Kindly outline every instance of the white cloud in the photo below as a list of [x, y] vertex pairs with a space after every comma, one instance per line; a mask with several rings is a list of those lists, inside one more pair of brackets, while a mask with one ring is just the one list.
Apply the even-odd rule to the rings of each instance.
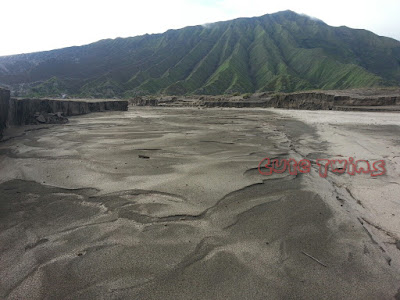
[[218, 1], [204, 0], [134, 1], [112, 0], [114, 1], [94, 0], [35, 0], [6, 0], [1, 5], [2, 16], [1, 23], [1, 38], [0, 55], [46, 50], [75, 45], [80, 45], [106, 38], [125, 37], [149, 33], [158, 33], [191, 25], [205, 24], [240, 17], [251, 17], [288, 9], [315, 17], [333, 26], [345, 25], [351, 27], [368, 29], [378, 34], [391, 36], [400, 39], [400, 19], [397, 15], [400, 10], [400, 0], [366, 0], [362, 1], [340, 0], [332, 2], [309, 0], [300, 1], [296, 0], [276, 1], [254, 0], [222, 0]]

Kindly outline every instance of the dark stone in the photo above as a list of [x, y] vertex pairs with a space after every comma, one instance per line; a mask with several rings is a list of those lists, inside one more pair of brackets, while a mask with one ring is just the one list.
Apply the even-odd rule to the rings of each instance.
[[46, 123], [46, 118], [42, 115], [38, 115], [40, 116], [36, 117], [36, 120], [41, 123]]

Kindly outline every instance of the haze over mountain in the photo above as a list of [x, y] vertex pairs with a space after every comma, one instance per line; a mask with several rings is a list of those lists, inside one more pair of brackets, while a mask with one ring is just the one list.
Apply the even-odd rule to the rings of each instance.
[[331, 27], [321, 21], [289, 11], [283, 12], [252, 18], [243, 18], [201, 26], [192, 26], [177, 30], [170, 30], [165, 33], [100, 41], [89, 45], [35, 53], [0, 57], [0, 84], [10, 87], [16, 96], [59, 96], [63, 94], [85, 97], [128, 97], [145, 94], [221, 94], [238, 92], [243, 93], [261, 91], [289, 91], [315, 89], [340, 89], [373, 86], [400, 86], [400, 42], [391, 38], [381, 37], [365, 30], [357, 30], [344, 27]]

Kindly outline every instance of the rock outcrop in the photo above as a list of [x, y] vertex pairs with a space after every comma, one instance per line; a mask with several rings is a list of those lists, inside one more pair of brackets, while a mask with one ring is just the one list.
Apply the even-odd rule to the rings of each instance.
[[265, 108], [269, 107], [276, 108], [294, 109], [315, 110], [347, 110], [370, 111], [400, 111], [400, 89], [361, 89], [359, 90], [327, 91], [316, 91], [292, 93], [281, 93], [277, 94], [269, 93], [256, 94], [240, 96], [182, 96], [178, 97], [168, 96], [164, 96], [159, 99], [152, 97], [132, 99], [130, 104], [144, 106], [170, 106], [175, 107], [179, 106], [188, 107], [194, 106], [203, 107], [216, 107], [257, 108], [255, 107]]
[[62, 124], [68, 122], [67, 116], [71, 116], [85, 114], [93, 112], [114, 111], [126, 111], [128, 108], [128, 101], [124, 100], [109, 100], [87, 99], [70, 99], [66, 100], [60, 99], [20, 99], [10, 98], [10, 91], [0, 88], [0, 139], [4, 129], [8, 126], [16, 126], [32, 124], [51, 124], [58, 123]]
[[129, 100], [130, 104], [137, 106], [157, 106], [159, 101], [157, 100], [159, 99], [151, 98], [145, 99], [141, 97], [136, 97]]
[[[108, 100], [86, 99], [71, 99], [67, 100], [49, 99], [16, 99], [12, 98], [10, 102], [9, 121], [8, 121], [10, 125], [23, 125], [35, 123], [34, 120], [38, 118], [34, 115], [40, 114], [44, 116], [49, 116], [49, 114], [57, 115], [59, 117], [65, 117], [90, 113], [92, 112], [115, 111], [126, 111], [128, 108], [128, 101], [124, 100]], [[54, 118], [47, 118], [47, 120], [57, 120]]]
[[8, 116], [9, 108], [10, 96], [10, 92], [11, 91], [0, 88], [0, 138], [1, 140], [3, 131], [7, 125]]
[[334, 92], [308, 92], [284, 94], [278, 95], [271, 100], [272, 107], [281, 108], [295, 109], [318, 110], [347, 110], [342, 107], [353, 107], [348, 110], [356, 110], [355, 107], [365, 107], [388, 106], [400, 105], [400, 94], [396, 96], [390, 95], [384, 95], [368, 96], [356, 94], [352, 95], [344, 95], [338, 90], [339, 96]]

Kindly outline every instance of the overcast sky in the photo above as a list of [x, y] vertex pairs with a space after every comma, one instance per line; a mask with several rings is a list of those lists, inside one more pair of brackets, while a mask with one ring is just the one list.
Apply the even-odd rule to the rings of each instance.
[[105, 38], [126, 37], [139, 35], [147, 33], [160, 33], [167, 30], [243, 17], [253, 17], [288, 9], [315, 17], [332, 26], [338, 26], [345, 25], [349, 27], [367, 29], [377, 34], [392, 37], [400, 41], [400, 0], [337, 0], [333, 1], [311, 0], [178, 0], [153, 1], [149, 0], [134, 1], [112, 0], [2, 0], [0, 4], [1, 13], [0, 24], [1, 31], [0, 55], [6, 55], [55, 49], [70, 46], [87, 44]]

